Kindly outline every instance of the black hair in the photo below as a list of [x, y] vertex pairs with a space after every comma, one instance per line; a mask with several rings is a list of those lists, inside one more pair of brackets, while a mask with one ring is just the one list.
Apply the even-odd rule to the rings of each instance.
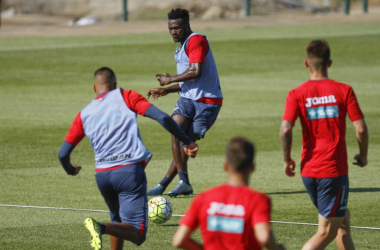
[[97, 75], [101, 75], [105, 77], [105, 82], [109, 84], [113, 84], [116, 83], [116, 76], [113, 70], [108, 67], [102, 67], [95, 71], [94, 76], [95, 78]]
[[184, 23], [184, 24], [188, 24], [189, 22], [190, 17], [189, 12], [188, 10], [180, 8], [175, 8], [177, 9], [172, 9], [168, 14], [168, 18], [169, 20], [182, 19]]

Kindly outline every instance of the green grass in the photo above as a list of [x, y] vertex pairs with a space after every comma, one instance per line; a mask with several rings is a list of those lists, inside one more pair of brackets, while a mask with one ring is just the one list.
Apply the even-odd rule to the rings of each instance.
[[[287, 92], [307, 79], [308, 75], [303, 65], [305, 45], [313, 38], [326, 38], [332, 48], [333, 67], [329, 70], [331, 78], [351, 84], [354, 88], [367, 121], [370, 133], [369, 166], [363, 169], [350, 165], [350, 206], [353, 226], [380, 227], [378, 174], [380, 142], [379, 84], [380, 52], [380, 25], [369, 24], [355, 24], [246, 28], [226, 30], [209, 29], [200, 31], [208, 35], [218, 67], [225, 101], [216, 124], [199, 143], [200, 151], [196, 159], [189, 161], [190, 178], [196, 193], [226, 180], [222, 168], [225, 145], [233, 135], [243, 135], [254, 141], [258, 150], [256, 171], [251, 178], [251, 186], [269, 194], [273, 203], [272, 221], [317, 223], [317, 212], [306, 193], [298, 172], [296, 178], [288, 178], [283, 174], [278, 132]], [[0, 176], [0, 204], [107, 210], [94, 181], [93, 151], [85, 138], [72, 154], [72, 161], [83, 166], [81, 174], [75, 177], [67, 176], [57, 161], [57, 152], [75, 116], [94, 96], [92, 89], [92, 74], [100, 66], [109, 66], [116, 71], [119, 86], [128, 89], [133, 89], [144, 95], [149, 88], [158, 86], [154, 75], [163, 72], [175, 73], [173, 54], [175, 47], [167, 33], [110, 36], [43, 38], [22, 38], [0, 39]], [[82, 225], [84, 218], [90, 216], [102, 221], [110, 221], [107, 212], [97, 212], [7, 207], [0, 206], [0, 249], [90, 249], [87, 242], [88, 234]], [[149, 188], [154, 186], [164, 175], [171, 160], [170, 135], [155, 122], [147, 118], [138, 117], [143, 141], [155, 156], [146, 169]], [[273, 227], [278, 241], [284, 243], [287, 249], [299, 249], [316, 230], [316, 226], [281, 224], [274, 223]], [[179, 217], [174, 217], [164, 225], [149, 224], [147, 241], [138, 249], [170, 249], [171, 239], [179, 223]], [[379, 230], [353, 229], [353, 237], [358, 249], [378, 249], [380, 239]], [[350, 160], [357, 152], [357, 146], [352, 125], [348, 121], [347, 138], [348, 153]], [[177, 98], [176, 93], [154, 102], [161, 110], [171, 113]], [[191, 201], [191, 197], [171, 199], [175, 214], [183, 214]], [[294, 135], [293, 156], [299, 165], [300, 141], [300, 123], [296, 124]], [[109, 241], [106, 236], [105, 249], [109, 249]], [[135, 248], [132, 244], [126, 243], [127, 248]], [[198, 231], [195, 238], [201, 239]], [[333, 244], [327, 249], [336, 249]], [[177, 183], [172, 183], [170, 189]]]

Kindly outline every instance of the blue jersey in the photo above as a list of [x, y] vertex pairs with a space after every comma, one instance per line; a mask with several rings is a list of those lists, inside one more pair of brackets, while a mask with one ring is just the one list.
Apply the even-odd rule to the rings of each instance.
[[[202, 74], [200, 77], [190, 80], [179, 82], [181, 89], [179, 93], [181, 96], [189, 99], [201, 101], [207, 99], [219, 99], [223, 98], [222, 92], [220, 87], [220, 83], [217, 70], [216, 64], [212, 52], [210, 47], [205, 57], [205, 61], [203, 64], [203, 69]], [[181, 74], [186, 71], [189, 67], [189, 57], [186, 53], [188, 43], [191, 37], [197, 35], [201, 35], [198, 33], [192, 33], [185, 41], [182, 46], [179, 45], [176, 50], [175, 58], [177, 65], [177, 74]], [[208, 38], [204, 36], [206, 39]]]
[[117, 166], [139, 163], [147, 164], [152, 156], [143, 143], [139, 131], [135, 112], [131, 111], [126, 104], [119, 88], [111, 91], [103, 97], [94, 100], [81, 111], [81, 117], [83, 124], [83, 131], [90, 141], [95, 153], [95, 162], [97, 171]]

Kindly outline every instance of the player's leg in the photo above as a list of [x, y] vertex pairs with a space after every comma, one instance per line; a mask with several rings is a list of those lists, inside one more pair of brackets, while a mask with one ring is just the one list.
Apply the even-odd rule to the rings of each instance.
[[338, 231], [342, 225], [346, 214], [348, 197], [348, 175], [332, 178], [312, 178], [304, 177], [302, 178], [306, 188], [314, 204], [317, 206], [319, 215], [318, 231], [305, 245], [303, 249], [323, 249], [332, 241], [337, 237]]
[[105, 234], [111, 235], [111, 249], [114, 250], [118, 250], [123, 249], [124, 240], [130, 241], [138, 245], [140, 244], [140, 234], [138, 229], [137, 229], [133, 226], [127, 223], [104, 223], [106, 229], [105, 230]]
[[341, 225], [343, 221], [344, 217], [340, 217], [326, 218], [323, 215], [319, 214], [318, 229], [316, 234], [311, 238], [307, 241], [307, 243], [303, 246], [302, 250], [322, 250], [326, 248], [335, 238], [337, 234], [338, 230]]
[[[195, 109], [195, 113], [194, 117], [188, 127], [187, 133], [192, 140], [195, 141], [199, 139], [204, 138], [205, 134], [211, 127], [215, 122], [221, 107], [217, 105], [203, 103], [191, 100], [191, 102]], [[171, 145], [176, 145], [180, 148], [173, 149], [173, 154], [175, 158], [177, 165], [176, 165], [180, 181], [175, 189], [174, 189], [168, 193], [171, 196], [176, 196], [182, 194], [186, 195], [194, 193], [190, 183], [187, 170], [187, 164], [188, 156], [184, 152], [178, 140]], [[176, 157], [175, 152], [180, 153]]]
[[354, 250], [355, 248], [351, 235], [350, 224], [350, 213], [348, 209], [347, 208], [346, 213], [343, 222], [341, 226], [338, 230], [338, 233], [335, 239], [336, 239], [336, 243], [338, 247], [339, 250]]
[[121, 223], [113, 224], [108, 228], [106, 227], [106, 233], [108, 233], [119, 238], [133, 242], [137, 245], [141, 245], [145, 241], [147, 230], [147, 202], [146, 189], [147, 183], [145, 173], [143, 167], [139, 164], [129, 166], [114, 170], [115, 171], [112, 182], [115, 184], [115, 189], [119, 194], [119, 198], [120, 208], [119, 212], [121, 220]]
[[124, 243], [124, 239], [118, 238], [114, 236], [111, 235], [110, 238], [111, 246], [111, 250], [123, 250]]
[[[185, 154], [182, 154], [183, 150], [179, 141], [179, 140], [172, 136], [172, 146], [173, 158], [167, 173], [157, 186], [153, 188], [148, 191], [148, 195], [158, 195], [162, 194], [177, 174], [179, 171], [180, 180], [184, 177], [183, 170], [186, 169], [187, 171], [187, 157], [185, 157]], [[186, 98], [180, 97], [173, 111], [172, 117], [175, 122], [180, 126], [183, 131], [187, 132], [188, 128], [192, 121], [191, 117], [195, 117], [195, 108], [191, 100]]]
[[[168, 192], [169, 196], [176, 196], [180, 194], [189, 195], [193, 193], [193, 189], [190, 182], [188, 175], [187, 166], [187, 162], [189, 157], [185, 154], [183, 148], [179, 139], [172, 135], [172, 146], [173, 160], [175, 163], [175, 169], [171, 169], [172, 173], [168, 173], [167, 177], [173, 176], [173, 173], [178, 173], [179, 178], [180, 180], [176, 187], [172, 191]], [[178, 114], [171, 116], [183, 130], [187, 131], [192, 121], [192, 120], [188, 118]], [[189, 135], [190, 138], [194, 141], [196, 141], [196, 137]]]
[[[93, 220], [96, 225], [100, 228], [100, 234], [109, 234], [111, 237], [111, 249], [122, 249], [124, 240], [130, 241], [140, 246], [145, 240], [147, 229], [147, 208], [146, 185], [146, 177], [142, 166], [138, 164], [136, 165], [128, 166], [118, 169], [97, 173], [96, 177], [99, 188], [110, 210], [111, 219], [113, 223], [100, 223]], [[108, 181], [105, 185], [104, 176], [107, 176]], [[117, 198], [115, 200], [115, 193], [117, 194]]]

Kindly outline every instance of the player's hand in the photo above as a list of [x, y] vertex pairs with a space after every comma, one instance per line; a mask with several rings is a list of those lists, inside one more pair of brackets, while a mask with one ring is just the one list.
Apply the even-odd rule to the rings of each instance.
[[80, 171], [82, 168], [81, 166], [78, 166], [74, 164], [73, 166], [75, 169], [75, 173], [71, 174], [72, 176], [76, 176]]
[[195, 158], [198, 150], [198, 146], [197, 144], [193, 142], [194, 143], [192, 143], [186, 147], [184, 147], [184, 150], [186, 154], [192, 158]]
[[150, 89], [147, 93], [147, 95], [146, 93], [148, 99], [149, 99], [151, 95], [153, 99], [153, 100], [157, 100], [159, 97], [167, 95], [167, 93], [166, 88], [153, 88], [155, 89]]
[[360, 156], [360, 154], [356, 154], [354, 158], [355, 162], [353, 162], [353, 164], [358, 166], [361, 167], [365, 167], [368, 163], [367, 158], [363, 157]]
[[284, 170], [286, 175], [290, 177], [296, 176], [295, 175], [295, 170], [296, 164], [293, 159], [290, 159], [290, 160], [286, 162], [285, 160], [284, 165]]
[[160, 86], [164, 86], [170, 84], [171, 82], [171, 75], [165, 72], [166, 73], [160, 74], [156, 74], [156, 79], [159, 81], [160, 85]]

